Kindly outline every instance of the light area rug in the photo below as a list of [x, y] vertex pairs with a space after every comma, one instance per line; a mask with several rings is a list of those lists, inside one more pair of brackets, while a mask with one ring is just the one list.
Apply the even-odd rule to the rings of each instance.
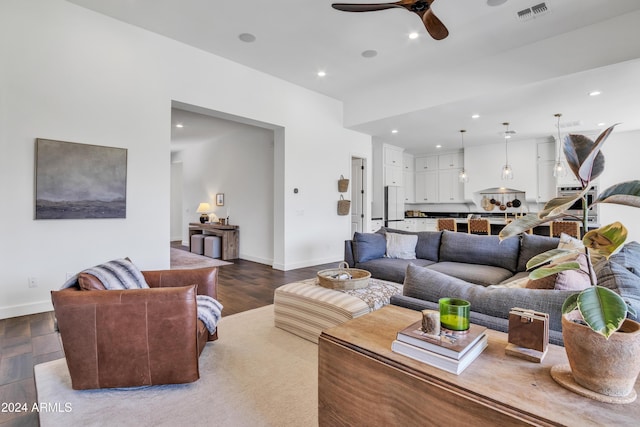
[[231, 264], [233, 263], [191, 253], [184, 250], [174, 248], [170, 248], [170, 269], [190, 269], [222, 266]]
[[290, 426], [318, 426], [317, 389], [317, 345], [274, 326], [273, 304], [222, 318], [219, 324], [219, 340], [207, 344], [200, 358], [200, 380], [190, 384], [155, 386], [137, 389], [110, 389], [77, 391], [72, 389], [65, 358], [34, 366], [38, 402], [54, 410], [39, 412], [41, 426]]

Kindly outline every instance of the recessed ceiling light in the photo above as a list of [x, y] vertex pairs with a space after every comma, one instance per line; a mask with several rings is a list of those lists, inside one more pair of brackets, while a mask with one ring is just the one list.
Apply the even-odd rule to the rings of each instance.
[[474, 114], [470, 117], [472, 117], [472, 119], [476, 119], [480, 117], [480, 115], [478, 114]]
[[185, 126], [181, 123], [178, 123], [174, 126], [177, 128], [182, 128]]
[[394, 129], [390, 132], [393, 134], [397, 134], [398, 132], [398, 130], [396, 129]]
[[366, 50], [361, 53], [361, 55], [365, 58], [372, 58], [376, 56], [377, 56], [378, 52], [375, 50]]
[[255, 41], [256, 39], [256, 38], [253, 34], [247, 33], [243, 33], [238, 36], [238, 38], [242, 41], [247, 43], [251, 43]]
[[596, 90], [597, 91], [593, 91], [589, 92], [589, 96], [597, 96], [601, 94], [601, 92]]
[[410, 38], [408, 39], [417, 39], [419, 36], [420, 35], [416, 32], [411, 32], [408, 37]]
[[598, 123], [597, 126], [599, 127], [603, 127], [607, 124], [602, 122], [600, 123]]
[[441, 147], [443, 146], [439, 144], [435, 146], [437, 149], [443, 148]]
[[487, 0], [487, 5], [490, 6], [498, 6], [505, 3], [508, 0]]
[[317, 74], [318, 77], [324, 77], [326, 76], [326, 72], [322, 70], [320, 71], [318, 71]]

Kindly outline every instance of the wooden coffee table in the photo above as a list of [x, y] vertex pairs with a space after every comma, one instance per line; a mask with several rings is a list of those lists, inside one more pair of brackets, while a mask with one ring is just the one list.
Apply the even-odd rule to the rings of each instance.
[[582, 397], [558, 385], [549, 375], [552, 365], [568, 363], [564, 348], [551, 345], [543, 362], [539, 364], [505, 355], [507, 334], [488, 330], [488, 347], [461, 375], [455, 375], [392, 352], [391, 344], [399, 330], [420, 319], [420, 312], [394, 306], [387, 306], [379, 310], [324, 331], [319, 339], [319, 426], [353, 425], [384, 426], [435, 425], [462, 426], [550, 425], [603, 426], [638, 425], [640, 418], [640, 400], [626, 405], [606, 404]]

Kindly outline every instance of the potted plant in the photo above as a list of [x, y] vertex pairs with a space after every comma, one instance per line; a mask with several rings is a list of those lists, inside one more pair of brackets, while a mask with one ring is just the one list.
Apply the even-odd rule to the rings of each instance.
[[[598, 203], [609, 203], [640, 207], [640, 181], [636, 180], [616, 184], [606, 189], [589, 205], [585, 196], [593, 182], [604, 171], [605, 161], [600, 149], [616, 125], [613, 125], [600, 134], [594, 142], [583, 135], [568, 135], [563, 142], [563, 148], [569, 167], [581, 184], [582, 190], [573, 195], [554, 198], [547, 203], [538, 215], [527, 215], [508, 224], [500, 233], [501, 240], [512, 237], [539, 225], [570, 216], [565, 211], [578, 200], [582, 200], [582, 218], [574, 218], [582, 222], [584, 248], [568, 250], [554, 249], [532, 258], [527, 264], [531, 279], [538, 279], [567, 270], [579, 270], [589, 276], [591, 286], [586, 289], [567, 298], [562, 307], [563, 338], [570, 366], [568, 381], [562, 373], [551, 373], [557, 381], [577, 392], [596, 399], [614, 402], [626, 402], [635, 400], [636, 393], [633, 388], [640, 371], [640, 324], [627, 318], [627, 312], [637, 315], [618, 293], [598, 285], [594, 263], [603, 258], [608, 259], [626, 240], [627, 230], [619, 221], [588, 232], [587, 212], [591, 205]], [[582, 253], [586, 258], [586, 268], [577, 261]]]

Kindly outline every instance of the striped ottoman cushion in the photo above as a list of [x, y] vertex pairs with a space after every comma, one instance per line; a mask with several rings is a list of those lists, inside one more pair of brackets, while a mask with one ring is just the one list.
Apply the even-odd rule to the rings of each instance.
[[335, 326], [387, 305], [391, 296], [402, 293], [402, 285], [375, 279], [370, 279], [369, 286], [361, 289], [343, 291], [324, 288], [316, 284], [318, 279], [314, 278], [281, 286], [275, 290], [274, 299], [274, 306], [275, 326], [316, 343], [322, 330]]

